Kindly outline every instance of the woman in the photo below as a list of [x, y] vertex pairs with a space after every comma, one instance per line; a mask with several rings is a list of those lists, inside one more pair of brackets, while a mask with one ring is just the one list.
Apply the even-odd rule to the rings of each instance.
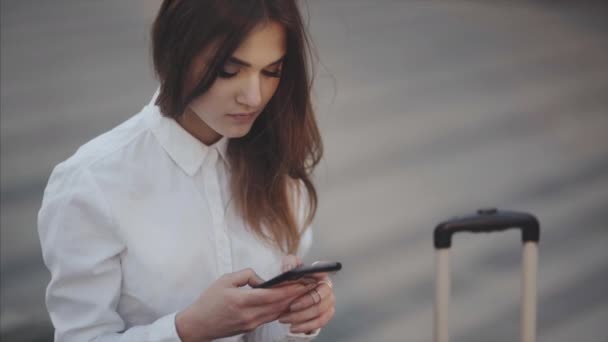
[[49, 179], [39, 216], [39, 230], [44, 260], [52, 275], [46, 294], [47, 307], [56, 330], [55, 341], [236, 341], [309, 341], [334, 315], [335, 297], [326, 274], [310, 284], [294, 283], [271, 289], [254, 289], [249, 287], [298, 264], [312, 241], [309, 225], [315, 213], [317, 198], [310, 174], [322, 155], [321, 140], [311, 106], [306, 37], [295, 0], [164, 0], [152, 29], [153, 60], [160, 87], [152, 102], [131, 119], [81, 147], [72, 157], [57, 166]]

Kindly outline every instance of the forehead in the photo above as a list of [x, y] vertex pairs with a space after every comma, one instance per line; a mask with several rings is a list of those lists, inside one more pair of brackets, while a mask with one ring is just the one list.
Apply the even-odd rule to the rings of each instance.
[[275, 22], [271, 21], [257, 25], [245, 38], [233, 54], [234, 57], [250, 64], [255, 68], [263, 68], [282, 57], [286, 52], [286, 34], [283, 26]]

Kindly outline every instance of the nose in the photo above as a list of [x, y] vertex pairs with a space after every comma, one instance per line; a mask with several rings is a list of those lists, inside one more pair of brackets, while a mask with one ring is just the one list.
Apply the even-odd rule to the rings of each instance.
[[257, 108], [261, 105], [262, 99], [260, 78], [256, 75], [257, 76], [253, 76], [253, 75], [245, 80], [237, 95], [236, 100], [239, 104], [252, 108]]

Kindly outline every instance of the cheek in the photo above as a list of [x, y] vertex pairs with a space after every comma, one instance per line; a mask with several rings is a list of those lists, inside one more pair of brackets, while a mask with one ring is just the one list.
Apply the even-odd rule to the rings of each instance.
[[229, 106], [230, 100], [232, 99], [230, 89], [221, 85], [216, 83], [201, 97], [193, 101], [193, 105], [197, 106], [200, 110], [208, 114], [214, 114], [223, 113]]
[[263, 87], [263, 94], [264, 102], [267, 103], [272, 97], [278, 88], [279, 83], [280, 79], [273, 79], [266, 82]]

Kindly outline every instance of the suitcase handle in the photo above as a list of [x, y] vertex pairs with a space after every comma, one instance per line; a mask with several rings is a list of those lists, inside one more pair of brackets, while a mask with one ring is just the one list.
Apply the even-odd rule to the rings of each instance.
[[441, 223], [435, 228], [434, 239], [436, 262], [435, 270], [436, 274], [434, 321], [434, 342], [449, 342], [448, 327], [448, 305], [450, 293], [450, 259], [451, 236], [456, 233], [466, 231], [476, 233], [501, 231], [513, 228], [518, 228], [522, 230], [523, 249], [522, 268], [521, 326], [521, 342], [534, 342], [536, 338], [537, 295], [538, 242], [540, 237], [540, 228], [538, 220], [532, 214], [509, 211], [499, 211], [494, 208], [478, 210], [475, 214], [461, 217], [457, 217]]
[[525, 213], [510, 211], [500, 211], [495, 208], [488, 208], [484, 209], [479, 209], [475, 214], [461, 217], [457, 217], [441, 223], [435, 228], [434, 235], [434, 244], [436, 249], [451, 248], [451, 238], [453, 234], [466, 231], [474, 233], [503, 231], [513, 228], [522, 229], [522, 242], [538, 242], [540, 238], [540, 232], [539, 223], [535, 216]]

